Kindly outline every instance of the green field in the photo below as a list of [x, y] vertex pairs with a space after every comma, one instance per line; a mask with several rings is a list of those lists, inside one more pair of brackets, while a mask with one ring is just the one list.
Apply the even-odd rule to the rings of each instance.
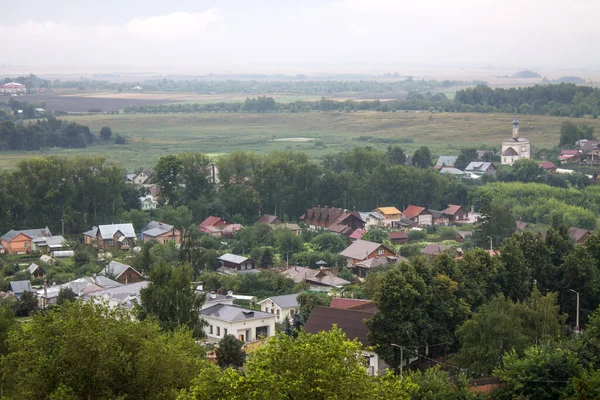
[[[101, 155], [120, 163], [129, 170], [152, 166], [158, 157], [168, 154], [190, 151], [219, 154], [242, 150], [264, 153], [274, 150], [294, 150], [307, 152], [311, 158], [318, 159], [331, 152], [369, 144], [384, 149], [394, 140], [411, 139], [413, 143], [398, 143], [410, 153], [422, 145], [429, 146], [434, 155], [456, 155], [461, 147], [478, 147], [482, 145], [499, 146], [502, 139], [510, 137], [512, 130], [512, 116], [508, 114], [446, 113], [435, 114], [413, 112], [379, 113], [375, 112], [343, 113], [339, 112], [323, 113], [311, 113], [233, 114], [136, 114], [67, 116], [68, 120], [88, 125], [97, 133], [102, 126], [110, 126], [114, 132], [127, 136], [130, 142], [126, 145], [100, 145], [82, 149], [50, 149], [40, 152], [1, 153], [0, 158], [0, 168], [12, 168], [21, 158], [38, 155]], [[521, 117], [521, 135], [530, 139], [535, 148], [552, 148], [558, 144], [560, 125], [567, 118], [525, 115]], [[593, 125], [600, 133], [600, 120], [588, 118], [574, 121]], [[298, 137], [315, 139], [305, 142], [277, 141], [277, 139]], [[364, 135], [379, 141], [373, 144], [365, 140]]]

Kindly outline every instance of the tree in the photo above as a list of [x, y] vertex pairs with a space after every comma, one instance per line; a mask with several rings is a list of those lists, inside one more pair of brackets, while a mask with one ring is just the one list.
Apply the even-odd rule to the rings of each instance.
[[521, 159], [516, 161], [515, 161], [512, 167], [512, 173], [515, 180], [526, 183], [540, 183], [544, 181], [547, 174], [545, 170], [541, 167], [537, 161], [530, 159]]
[[399, 146], [395, 145], [392, 145], [387, 148], [387, 151], [388, 161], [390, 165], [405, 165], [407, 157], [403, 149]]
[[481, 208], [481, 216], [480, 221], [474, 233], [474, 238], [477, 245], [488, 249], [490, 245], [490, 236], [492, 239], [492, 244], [497, 246], [501, 243], [503, 239], [511, 235], [516, 229], [516, 221], [509, 208], [500, 202], [486, 199]]
[[588, 126], [583, 124], [579, 125], [575, 125], [570, 121], [566, 121], [561, 125], [559, 147], [570, 146], [575, 145], [576, 141], [583, 139], [593, 140], [594, 127]]
[[570, 379], [581, 376], [582, 370], [575, 355], [569, 350], [552, 343], [529, 347], [522, 356], [513, 349], [503, 357], [503, 367], [494, 371], [494, 375], [502, 379], [508, 386], [505, 392], [516, 398], [546, 399], [550, 400], [561, 398], [567, 387]]
[[363, 237], [362, 239], [365, 240], [382, 244], [390, 244], [390, 237], [388, 231], [378, 227], [372, 227]]
[[21, 317], [25, 316], [29, 316], [33, 313], [38, 310], [38, 302], [37, 298], [34, 293], [29, 291], [24, 291], [21, 295], [19, 299], [13, 303], [13, 308], [15, 315]]
[[6, 354], [7, 348], [7, 341], [8, 333], [16, 326], [16, 322], [15, 315], [13, 311], [9, 300], [3, 299], [0, 302], [0, 356]]
[[188, 330], [183, 329], [170, 333], [161, 333], [158, 324], [152, 321], [137, 322], [126, 309], [110, 308], [91, 302], [68, 302], [59, 308], [52, 308], [43, 313], [37, 313], [31, 321], [10, 332], [7, 342], [8, 352], [1, 362], [3, 393], [7, 398], [30, 399], [38, 398], [59, 399], [125, 398], [130, 399], [175, 399], [179, 389], [187, 387], [201, 368], [203, 351], [196, 343]]
[[57, 299], [57, 305], [62, 305], [66, 302], [74, 302], [77, 300], [77, 296], [73, 291], [71, 288], [67, 287], [68, 288], [61, 288]]
[[313, 293], [305, 292], [298, 295], [297, 299], [300, 306], [298, 312], [302, 318], [303, 321], [307, 321], [315, 306], [323, 306], [328, 307], [331, 302], [331, 297], [325, 293]]
[[440, 369], [439, 365], [434, 367], [429, 368], [424, 371], [417, 370], [408, 372], [407, 377], [410, 381], [416, 384], [415, 388], [411, 393], [413, 399], [430, 400], [443, 399], [459, 400], [481, 399], [478, 393], [469, 390], [468, 385], [468, 381], [465, 376], [458, 375], [458, 379], [451, 379], [449, 373]]
[[332, 253], [338, 253], [344, 250], [347, 246], [346, 242], [341, 235], [326, 232], [316, 235], [311, 241], [311, 243], [316, 250], [321, 251], [328, 251]]
[[350, 270], [347, 266], [341, 267], [337, 275], [338, 277], [346, 280], [350, 282], [353, 282], [355, 278], [355, 276]]
[[102, 140], [107, 141], [111, 139], [112, 135], [112, 131], [110, 127], [105, 127], [107, 126], [103, 127], [102, 127], [100, 131], [100, 136]]
[[156, 182], [160, 189], [160, 193], [165, 202], [173, 205], [179, 197], [177, 193], [180, 188], [178, 184], [178, 177], [183, 167], [183, 162], [177, 155], [168, 155], [163, 157], [159, 158], [154, 168], [155, 178]]
[[275, 242], [278, 250], [280, 254], [285, 255], [291, 255], [298, 252], [302, 251], [302, 239], [288, 228], [281, 228], [283, 229], [278, 229], [274, 232]]
[[412, 165], [421, 168], [430, 168], [432, 164], [431, 154], [427, 146], [422, 146], [416, 150], [412, 158]]
[[140, 291], [141, 302], [139, 316], [142, 321], [151, 316], [155, 317], [163, 330], [174, 331], [181, 327], [188, 327], [196, 338], [200, 338], [204, 336], [203, 328], [207, 323], [201, 319], [199, 312], [204, 301], [204, 296], [197, 293], [193, 284], [193, 269], [188, 265], [172, 267], [162, 262], [151, 271], [149, 285]]
[[222, 368], [231, 367], [241, 367], [243, 364], [245, 356], [243, 349], [244, 343], [236, 338], [234, 335], [228, 334], [219, 341], [217, 349], [216, 348], [217, 364]]
[[470, 162], [477, 160], [477, 150], [474, 148], [464, 148], [460, 150], [460, 153], [455, 162], [454, 167], [458, 169], [463, 170], [467, 167]]

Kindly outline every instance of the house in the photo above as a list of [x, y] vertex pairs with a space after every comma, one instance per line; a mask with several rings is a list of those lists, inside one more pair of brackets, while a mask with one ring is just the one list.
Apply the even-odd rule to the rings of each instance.
[[496, 174], [497, 169], [493, 163], [489, 162], [482, 162], [476, 161], [478, 162], [471, 162], [465, 169], [465, 173], [471, 173], [477, 175], [492, 174]]
[[393, 232], [389, 232], [389, 235], [391, 243], [395, 245], [402, 244], [406, 244], [408, 241], [408, 236], [406, 232], [402, 231], [391, 231]]
[[285, 223], [281, 225], [283, 228], [291, 230], [294, 234], [298, 235], [298, 236], [302, 234], [302, 229], [298, 224], [292, 223]]
[[140, 304], [141, 300], [140, 295], [140, 290], [145, 288], [149, 285], [150, 281], [141, 281], [139, 282], [131, 283], [124, 285], [113, 287], [104, 288], [104, 289], [87, 293], [83, 297], [86, 299], [106, 304], [111, 308], [120, 307], [128, 310], [132, 310], [136, 304]]
[[129, 174], [125, 173], [123, 177], [126, 184], [127, 183], [133, 184], [134, 182], [134, 180], [137, 175], [138, 174]]
[[237, 298], [234, 296], [232, 291], [228, 291], [226, 295], [218, 293], [214, 290], [208, 293], [197, 289], [196, 292], [205, 295], [205, 300], [202, 306], [201, 305], [201, 310], [211, 307], [214, 305], [219, 304], [234, 305], [233, 301]]
[[11, 82], [0, 85], [0, 93], [5, 94], [26, 94], [27, 92], [27, 88], [25, 85], [15, 82]]
[[377, 305], [374, 301], [370, 300], [361, 299], [345, 298], [333, 298], [328, 308], [348, 309], [361, 311], [365, 311], [375, 313], [377, 310]]
[[450, 246], [446, 246], [438, 244], [432, 243], [425, 247], [421, 252], [421, 254], [428, 256], [436, 257], [440, 255], [446, 251], [448, 251], [452, 249]]
[[84, 241], [85, 244], [90, 245], [94, 245], [98, 235], [98, 228], [97, 226], [93, 226], [90, 230], [83, 233]]
[[221, 218], [214, 216], [208, 216], [204, 221], [200, 223], [199, 228], [200, 231], [207, 233], [216, 237], [221, 237], [223, 228], [228, 225], [226, 221]]
[[516, 220], [517, 230], [522, 231], [528, 228], [529, 227], [529, 223], [524, 221], [518, 220], [517, 222]]
[[386, 267], [399, 262], [401, 257], [391, 256], [381, 256], [379, 257], [366, 259], [362, 261], [355, 263], [350, 266], [352, 272], [360, 278], [364, 278], [370, 273], [375, 271]]
[[470, 175], [459, 169], [452, 167], [442, 167], [439, 171], [440, 173], [454, 175], [460, 177], [467, 177]]
[[287, 318], [291, 322], [294, 314], [298, 313], [300, 306], [297, 299], [298, 294], [288, 294], [290, 295], [273, 296], [258, 302], [262, 312], [274, 314], [277, 323], [283, 323]]
[[457, 231], [457, 234], [455, 240], [456, 241], [460, 243], [464, 242], [465, 240], [466, 239], [473, 236], [473, 232], [471, 231]]
[[139, 282], [143, 280], [143, 276], [131, 266], [115, 261], [110, 261], [105, 267], [98, 275], [108, 277], [115, 280], [120, 283], [125, 284], [134, 283]]
[[549, 173], [553, 173], [556, 172], [557, 167], [556, 166], [553, 162], [547, 161], [540, 163], [540, 167], [544, 169], [545, 171]]
[[354, 242], [341, 252], [340, 255], [346, 259], [350, 267], [357, 263], [369, 259], [383, 257], [394, 257], [396, 256], [395, 252], [382, 244], [368, 241], [360, 239]]
[[360, 213], [355, 211], [351, 212], [338, 208], [322, 207], [318, 206], [307, 210], [305, 214], [299, 218], [300, 220], [305, 222], [311, 230], [326, 230], [347, 236], [351, 235], [356, 229], [365, 229], [365, 223], [361, 217]]
[[325, 331], [331, 330], [334, 325], [343, 331], [349, 340], [358, 340], [363, 346], [362, 355], [367, 361], [367, 367], [370, 375], [376, 375], [386, 370], [388, 366], [381, 360], [376, 352], [372, 351], [368, 338], [369, 330], [365, 322], [373, 316], [373, 312], [348, 309], [336, 308], [317, 306], [313, 310], [306, 322], [303, 329], [308, 333], [316, 334]]
[[68, 248], [66, 240], [62, 235], [56, 235], [58, 236], [40, 237], [32, 239], [32, 251], [39, 251], [47, 253], [64, 250]]
[[362, 238], [367, 232], [367, 230], [363, 229], [356, 229], [349, 237], [349, 239], [353, 241], [356, 240], [362, 239]]
[[359, 212], [360, 217], [364, 221], [365, 225], [365, 229], [367, 229], [372, 226], [378, 226], [382, 227], [385, 226], [385, 220], [384, 216], [380, 214], [381, 213], [374, 211], [370, 211], [372, 212]]
[[43, 268], [34, 263], [32, 263], [27, 269], [29, 275], [36, 279], [42, 278], [45, 276], [45, 272]]
[[392, 221], [398, 221], [400, 220], [402, 216], [402, 212], [395, 207], [379, 207], [374, 210], [373, 211], [378, 213], [384, 217], [385, 221], [384, 221], [386, 225], [390, 226]]
[[[87, 243], [92, 244], [96, 247], [105, 251], [114, 250], [127, 250], [133, 248], [137, 237], [134, 229], [132, 223], [101, 225], [97, 227], [93, 227], [91, 230], [84, 233], [84, 241]], [[93, 233], [97, 234], [93, 239], [92, 236]]]
[[558, 158], [561, 163], [576, 162], [580, 160], [582, 152], [580, 150], [574, 149], [576, 150], [561, 150]]
[[60, 291], [67, 288], [70, 289], [79, 297], [89, 296], [93, 293], [97, 293], [109, 288], [113, 288], [122, 286], [121, 283], [115, 281], [104, 276], [94, 275], [93, 276], [80, 278], [74, 280], [63, 284], [46, 287], [37, 291], [37, 295], [40, 300], [41, 306], [43, 308], [56, 304]]
[[151, 179], [154, 175], [153, 171], [152, 169], [148, 169], [141, 172], [134, 178], [133, 182], [140, 185], [149, 184]]
[[157, 208], [158, 207], [158, 203], [154, 198], [152, 195], [149, 194], [147, 195], [139, 198], [140, 203], [140, 207], [142, 211], [149, 211]]
[[568, 233], [571, 238], [575, 243], [576, 244], [585, 244], [587, 237], [591, 236], [592, 232], [589, 230], [580, 228], [572, 227], [568, 229]]
[[347, 236], [351, 235], [356, 229], [364, 229], [365, 223], [362, 219], [359, 212], [355, 211], [351, 212], [346, 211], [334, 223], [329, 226], [328, 230], [333, 233], [337, 233], [342, 235]]
[[228, 253], [223, 255], [218, 258], [222, 266], [216, 272], [227, 274], [237, 274], [254, 273], [258, 272], [255, 268], [256, 264], [255, 261], [243, 256]]
[[392, 222], [392, 224], [391, 228], [394, 229], [400, 229], [404, 230], [409, 229], [416, 226], [418, 224], [412, 219], [410, 219], [403, 216], [400, 221], [396, 221]]
[[493, 161], [494, 155], [495, 155], [494, 151], [490, 150], [477, 150], [476, 153], [476, 157], [477, 161]]
[[458, 157], [456, 156], [440, 156], [437, 161], [434, 167], [435, 169], [440, 170], [445, 167], [450, 167], [450, 168], [454, 167], [455, 164]]
[[46, 228], [40, 229], [16, 230], [11, 230], [0, 237], [0, 244], [3, 248], [3, 252], [7, 254], [24, 254], [33, 251], [33, 240], [35, 239], [53, 236], [47, 226]]
[[447, 216], [450, 224], [460, 224], [469, 222], [469, 212], [459, 205], [449, 205], [442, 213]]
[[207, 323], [204, 329], [206, 335], [209, 340], [218, 341], [228, 334], [234, 335], [238, 339], [243, 342], [251, 342], [263, 338], [272, 337], [275, 333], [275, 315], [268, 313], [253, 310], [233, 305], [221, 304], [217, 304], [200, 311], [200, 315]]
[[228, 224], [222, 229], [221, 233], [221, 237], [228, 238], [233, 238], [237, 232], [243, 228], [243, 225], [239, 224]]
[[31, 284], [32, 283], [28, 280], [23, 280], [19, 281], [12, 281], [8, 284], [10, 285], [10, 289], [18, 300], [21, 296], [24, 292], [28, 291], [29, 292], [33, 292]]
[[403, 217], [412, 220], [419, 226], [428, 225], [432, 225], [433, 221], [433, 218], [430, 212], [423, 207], [415, 206], [410, 204], [403, 212]]
[[143, 242], [148, 242], [153, 240], [160, 243], [175, 242], [176, 244], [180, 244], [181, 238], [181, 234], [180, 230], [176, 228], [172, 225], [167, 224], [157, 221], [152, 221], [142, 229], [141, 234], [141, 238]]
[[257, 223], [260, 224], [273, 225], [277, 224], [281, 224], [282, 222], [278, 217], [274, 215], [264, 214], [258, 221]]
[[431, 214], [432, 218], [432, 221], [433, 225], [444, 226], [446, 226], [450, 224], [450, 222], [449, 218], [443, 211], [439, 211], [430, 209], [426, 210]]
[[282, 276], [292, 279], [296, 283], [308, 283], [311, 291], [328, 291], [332, 289], [340, 289], [349, 284], [352, 283], [336, 276], [332, 272], [326, 269], [314, 269], [298, 266], [294, 266], [283, 270], [280, 272]]

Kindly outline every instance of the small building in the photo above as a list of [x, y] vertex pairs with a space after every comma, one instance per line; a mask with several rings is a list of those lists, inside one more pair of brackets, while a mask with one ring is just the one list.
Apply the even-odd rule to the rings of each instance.
[[529, 223], [521, 220], [517, 220], [516, 223], [517, 229], [518, 231], [522, 231], [528, 229], [529, 227]]
[[263, 300], [258, 303], [261, 307], [262, 312], [274, 314], [277, 323], [283, 323], [287, 318], [291, 322], [294, 314], [298, 313], [300, 306], [297, 299], [298, 294], [288, 294], [290, 295], [273, 296]]
[[83, 297], [90, 300], [105, 303], [111, 308], [120, 307], [131, 311], [136, 305], [141, 303], [140, 290], [146, 288], [150, 282], [146, 281], [141, 281], [139, 282], [113, 287], [109, 287], [98, 291], [93, 291], [85, 294]]
[[0, 244], [3, 248], [3, 252], [7, 254], [24, 254], [35, 250], [33, 247], [33, 240], [53, 236], [48, 227], [40, 229], [16, 230], [11, 230], [5, 234], [0, 239]]
[[152, 221], [146, 225], [141, 232], [141, 238], [143, 242], [148, 242], [153, 240], [162, 243], [175, 242], [176, 244], [180, 244], [181, 238], [181, 234], [180, 230], [176, 228], [172, 225], [163, 223], [158, 221]]
[[258, 221], [257, 223], [261, 224], [270, 225], [274, 225], [281, 224], [282, 222], [278, 217], [274, 215], [264, 214]]
[[406, 244], [408, 241], [408, 236], [406, 232], [404, 231], [391, 231], [393, 232], [389, 232], [389, 235], [391, 243], [395, 245], [402, 244]]
[[540, 163], [540, 167], [544, 169], [545, 171], [549, 173], [553, 173], [556, 172], [557, 167], [556, 166], [553, 162], [547, 161]]
[[464, 242], [467, 238], [469, 238], [473, 236], [473, 232], [471, 231], [457, 231], [457, 234], [455, 240], [456, 241], [460, 243]]
[[453, 167], [443, 167], [438, 171], [443, 174], [448, 174], [463, 178], [464, 177], [469, 177], [469, 174], [468, 174], [461, 170]]
[[58, 236], [40, 237], [32, 239], [32, 249], [35, 251], [39, 251], [47, 253], [64, 250], [68, 248], [66, 240], [62, 235], [56, 235]]
[[476, 157], [477, 161], [493, 161], [494, 155], [495, 155], [494, 151], [490, 150], [477, 150], [476, 153]]
[[568, 233], [571, 238], [575, 243], [576, 244], [585, 244], [585, 242], [588, 237], [592, 235], [592, 231], [585, 229], [573, 227], [572, 227], [568, 229]]
[[402, 212], [395, 207], [379, 207], [374, 210], [373, 211], [378, 213], [384, 217], [386, 225], [391, 225], [391, 222], [400, 220], [402, 216]]
[[290, 229], [292, 232], [298, 236], [302, 234], [302, 229], [298, 224], [292, 223], [285, 223], [281, 225], [281, 226], [286, 229]]
[[450, 204], [442, 213], [447, 216], [450, 224], [463, 224], [469, 222], [469, 212], [459, 205], [454, 205]]
[[139, 282], [143, 280], [143, 276], [131, 266], [115, 261], [110, 261], [105, 267], [98, 275], [108, 277], [115, 280], [120, 283], [128, 285], [127, 284]]
[[243, 228], [244, 226], [240, 224], [227, 224], [221, 231], [221, 237], [228, 238], [233, 238], [237, 232]]
[[456, 156], [440, 156], [437, 161], [434, 167], [435, 169], [440, 170], [445, 167], [452, 168], [454, 167], [458, 157]]
[[471, 162], [465, 169], [465, 173], [474, 174], [479, 176], [484, 175], [492, 175], [496, 173], [497, 169], [493, 163], [489, 162], [482, 162], [476, 161], [478, 162]]
[[157, 208], [158, 207], [158, 203], [151, 194], [147, 195], [139, 198], [140, 206], [141, 210], [144, 211], [149, 211]]
[[382, 227], [386, 225], [385, 217], [381, 213], [374, 211], [369, 212], [359, 212], [360, 217], [364, 221], [365, 225], [365, 230], [372, 226], [377, 226]]
[[570, 149], [566, 150], [561, 150], [558, 158], [561, 163], [563, 163], [576, 162], [580, 160], [582, 154], [581, 150], [573, 149]]
[[450, 224], [450, 221], [448, 216], [443, 213], [445, 212], [430, 209], [426, 210], [431, 214], [432, 218], [432, 221], [433, 225], [442, 226], [446, 226]]
[[[131, 223], [102, 225], [93, 228], [91, 230], [84, 233], [84, 242], [92, 244], [97, 248], [105, 251], [116, 250], [128, 250], [134, 247], [137, 236]], [[91, 236], [94, 232], [97, 235], [93, 238]]]
[[395, 257], [396, 255], [394, 251], [382, 244], [361, 239], [354, 242], [341, 252], [340, 255], [346, 259], [349, 266], [353, 266], [355, 264], [368, 259], [383, 257]]
[[436, 257], [447, 251], [451, 251], [452, 247], [433, 243], [425, 247], [420, 253], [426, 256]]
[[45, 276], [45, 272], [43, 268], [34, 263], [31, 263], [27, 270], [29, 274], [29, 275], [35, 279], [43, 278]]
[[432, 225], [433, 223], [433, 217], [429, 211], [423, 207], [415, 206], [410, 204], [403, 212], [403, 217], [412, 220], [419, 226]]
[[381, 256], [379, 257], [366, 259], [362, 261], [355, 263], [350, 266], [352, 272], [360, 278], [364, 278], [370, 273], [382, 269], [391, 265], [399, 262], [401, 258], [394, 256]]
[[233, 296], [233, 292], [229, 291], [226, 295], [220, 294], [214, 291], [209, 292], [211, 293], [206, 293], [201, 290], [196, 291], [205, 295], [205, 300], [202, 306], [201, 305], [201, 310], [211, 307], [217, 304], [234, 305], [233, 301], [237, 298]]
[[28, 280], [22, 280], [20, 281], [12, 281], [9, 283], [10, 287], [10, 289], [18, 300], [21, 296], [26, 291], [30, 292], [34, 292], [32, 289], [31, 282]]
[[236, 273], [238, 274], [259, 272], [255, 268], [256, 262], [247, 257], [228, 253], [223, 255], [218, 258], [222, 266], [216, 271], [223, 273]]
[[529, 140], [524, 138], [521, 138], [519, 134], [519, 120], [516, 113], [513, 122], [513, 128], [512, 137], [502, 141], [501, 154], [501, 165], [508, 165], [512, 166], [515, 161], [522, 159], [526, 159], [530, 158], [531, 144]]
[[216, 237], [221, 237], [223, 228], [227, 226], [227, 222], [223, 219], [215, 216], [208, 216], [205, 220], [201, 222], [199, 226], [199, 230], [206, 233]]
[[26, 94], [27, 92], [27, 88], [25, 85], [15, 82], [11, 82], [0, 85], [0, 93], [5, 94]]
[[262, 338], [267, 338], [275, 335], [275, 316], [272, 314], [248, 309], [233, 305], [217, 304], [200, 311], [200, 315], [207, 323], [204, 329], [206, 335], [209, 340], [218, 341], [228, 334], [234, 335], [239, 340], [243, 342], [252, 342]]
[[153, 178], [154, 174], [152, 169], [147, 169], [138, 174], [133, 180], [134, 183], [140, 185], [149, 184], [151, 179]]
[[384, 372], [388, 367], [378, 354], [371, 349], [368, 337], [369, 330], [365, 322], [373, 316], [373, 312], [365, 311], [317, 306], [313, 310], [304, 326], [306, 332], [314, 334], [331, 330], [335, 325], [344, 332], [349, 340], [358, 340], [363, 346], [362, 356], [367, 360], [367, 367], [370, 375], [377, 375]]
[[281, 275], [291, 279], [296, 283], [307, 283], [312, 291], [322, 291], [326, 292], [335, 289], [340, 289], [349, 284], [352, 283], [336, 276], [332, 272], [326, 269], [314, 269], [297, 266], [293, 266], [281, 271]]

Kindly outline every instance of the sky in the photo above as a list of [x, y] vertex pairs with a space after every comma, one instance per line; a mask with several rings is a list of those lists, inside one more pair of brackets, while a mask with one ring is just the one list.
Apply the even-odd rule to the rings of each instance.
[[0, 66], [60, 66], [72, 72], [84, 67], [105, 71], [121, 68], [139, 71], [167, 71], [175, 73], [225, 73], [330, 71], [347, 72], [394, 72], [406, 67], [492, 66], [514, 68], [600, 68], [600, 25], [596, 21], [600, 11], [600, 1], [596, 0], [302, 0], [93, 0], [20, 0], [2, 8], [0, 14]]

